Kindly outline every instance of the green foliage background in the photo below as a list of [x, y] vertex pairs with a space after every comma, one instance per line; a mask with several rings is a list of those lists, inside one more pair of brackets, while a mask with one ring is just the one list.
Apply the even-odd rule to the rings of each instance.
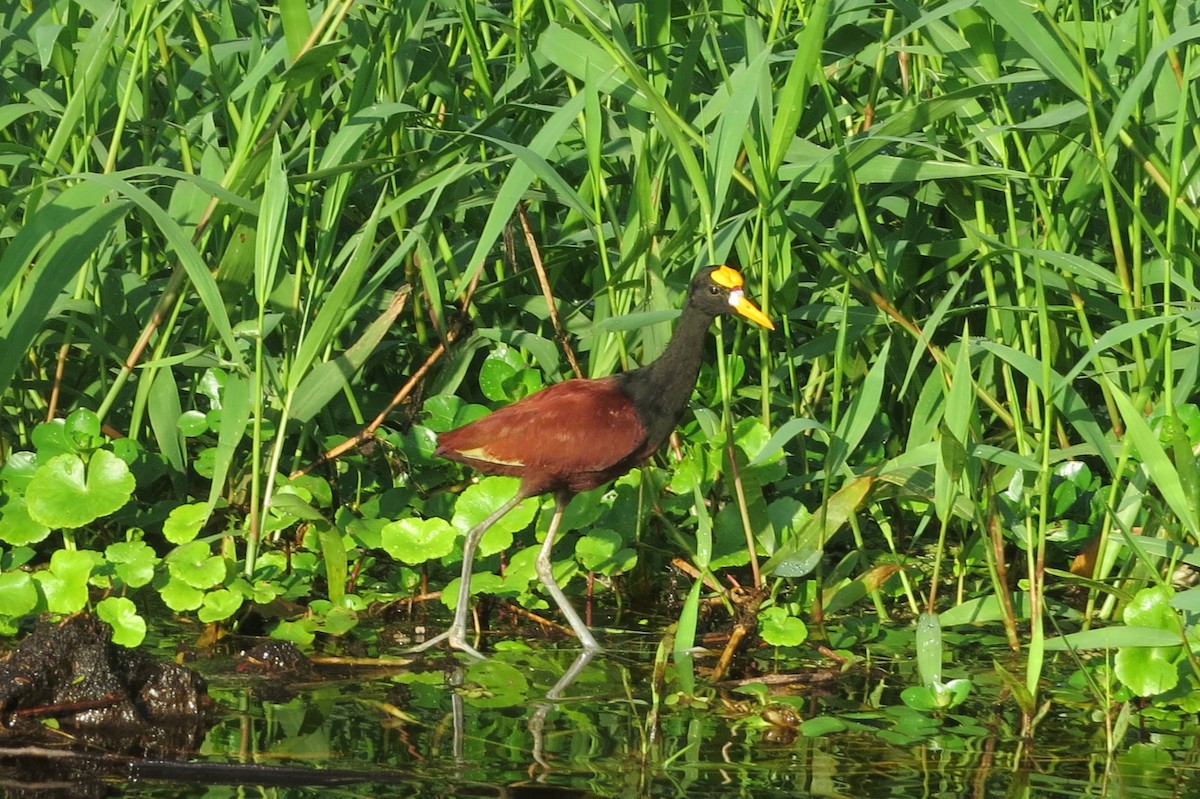
[[[760, 566], [765, 582], [784, 581], [771, 624], [857, 605], [886, 619], [954, 607], [1006, 621], [1011, 641], [1029, 653], [1027, 687], [1037, 695], [1048, 579], [1066, 581], [1069, 558], [1094, 544], [1084, 615], [1109, 617], [1141, 586], [1161, 582], [1160, 558], [1191, 559], [1198, 512], [1196, 378], [1197, 115], [1195, 2], [1120, 2], [769, 3], [437, 2], [103, 2], [13, 2], [0, 11], [0, 391], [2, 616], [10, 630], [33, 610], [69, 612], [101, 597], [112, 619], [141, 619], [118, 599], [146, 594], [212, 622], [276, 597], [306, 600], [314, 614], [276, 631], [296, 638], [348, 629], [365, 606], [452, 576], [459, 534], [477, 514], [450, 491], [462, 473], [430, 458], [434, 432], [571, 374], [545, 298], [551, 297], [586, 376], [599, 376], [649, 360], [664, 346], [682, 286], [700, 264], [736, 262], [778, 327], [773, 334], [725, 323], [675, 452], [578, 506], [562, 568], [656, 581], [664, 550], [682, 550], [701, 570]], [[365, 449], [297, 475], [374, 418], [456, 327], [470, 287], [472, 322]], [[539, 605], [524, 549], [502, 579], [485, 560], [477, 587]], [[484, 480], [477, 504], [490, 508], [511, 485]], [[532, 506], [509, 536], [536, 522]]]

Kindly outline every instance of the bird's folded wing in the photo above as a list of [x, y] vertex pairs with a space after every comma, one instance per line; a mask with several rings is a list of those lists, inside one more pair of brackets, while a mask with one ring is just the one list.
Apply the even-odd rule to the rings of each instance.
[[557, 475], [604, 471], [625, 463], [645, 446], [645, 430], [630, 401], [613, 379], [596, 380], [570, 380], [554, 385], [465, 426], [439, 435], [439, 454], [476, 465], [483, 463], [552, 472]]

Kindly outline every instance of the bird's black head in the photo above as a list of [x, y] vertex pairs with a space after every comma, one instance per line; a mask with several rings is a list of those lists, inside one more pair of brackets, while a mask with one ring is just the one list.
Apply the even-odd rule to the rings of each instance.
[[769, 329], [774, 329], [773, 323], [756, 305], [744, 296], [744, 280], [738, 271], [728, 266], [708, 266], [696, 273], [690, 285], [687, 303], [713, 316], [730, 313], [736, 313]]

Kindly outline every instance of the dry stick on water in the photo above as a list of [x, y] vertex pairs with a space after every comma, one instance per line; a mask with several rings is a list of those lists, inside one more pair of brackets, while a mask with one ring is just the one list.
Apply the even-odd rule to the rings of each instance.
[[716, 683], [723, 679], [729, 668], [738, 647], [750, 630], [745, 625], [740, 623], [735, 625], [712, 673], [709, 677], [709, 684]]
[[550, 318], [555, 331], [555, 337], [566, 356], [576, 378], [582, 378], [583, 374], [573, 351], [569, 343], [568, 335], [562, 326], [552, 291], [549, 286], [548, 280], [537, 243], [527, 217], [524, 202], [517, 205], [517, 212], [521, 222], [527, 246], [529, 250], [542, 293], [547, 303]]
[[539, 625], [557, 630], [562, 633], [567, 634], [571, 634], [571, 628], [528, 610], [517, 605], [510, 601], [502, 600], [501, 604], [514, 615], [521, 616]]

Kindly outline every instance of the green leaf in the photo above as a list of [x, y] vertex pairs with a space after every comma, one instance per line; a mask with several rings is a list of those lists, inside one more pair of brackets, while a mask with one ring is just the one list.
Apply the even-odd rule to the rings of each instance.
[[1160, 628], [1135, 625], [1120, 625], [1076, 632], [1049, 639], [1045, 642], [1045, 649], [1049, 651], [1100, 649], [1131, 647], [1158, 647], [1180, 645], [1180, 632]]
[[1021, 711], [1028, 715], [1032, 715], [1036, 709], [1035, 699], [1024, 682], [1006, 668], [999, 661], [993, 660], [993, 669], [1000, 678], [1001, 682], [1011, 693]]
[[206, 522], [209, 514], [207, 503], [189, 503], [177, 506], [171, 510], [163, 525], [163, 535], [170, 542], [174, 544], [185, 544], [195, 539]]
[[851, 479], [829, 499], [824, 509], [819, 509], [811, 514], [801, 530], [793, 537], [787, 540], [762, 567], [763, 573], [787, 577], [800, 577], [810, 572], [821, 559], [825, 546], [865, 501], [875, 481], [874, 477], [864, 476]]
[[[498, 508], [514, 496], [519, 486], [519, 480], [515, 478], [490, 476], [467, 488], [456, 501], [451, 522], [458, 530], [464, 533], [485, 519]], [[479, 553], [484, 557], [511, 546], [512, 535], [528, 527], [538, 507], [538, 499], [532, 498], [519, 504], [491, 526], [481, 542]]]
[[1088, 99], [1083, 83], [1086, 79], [1081, 74], [1076, 54], [1068, 51], [1045, 25], [1041, 14], [1035, 14], [1024, 4], [1007, 0], [979, 0], [979, 5], [1052, 77], [1058, 80], [1077, 97]]
[[510, 664], [494, 659], [473, 662], [468, 666], [466, 674], [467, 680], [478, 685], [483, 691], [467, 691], [466, 696], [468, 702], [474, 706], [492, 708], [516, 707], [525, 703], [529, 700], [530, 685], [524, 671]]
[[211, 481], [207, 503], [210, 515], [224, 489], [224, 484], [230, 468], [235, 461], [234, 454], [245, 436], [251, 410], [249, 380], [240, 374], [228, 375], [220, 391], [218, 404], [221, 408], [218, 430], [218, 442], [216, 447], [205, 450], [213, 457], [208, 476]]
[[807, 627], [802, 620], [791, 615], [785, 610], [778, 606], [774, 606], [759, 613], [760, 633], [763, 640], [774, 646], [797, 646], [805, 642], [808, 637]]
[[104, 438], [101, 434], [101, 423], [95, 413], [85, 408], [81, 408], [74, 411], [68, 416], [63, 425], [64, 432], [75, 448], [81, 452], [88, 452], [101, 446], [104, 442]]
[[157, 566], [160, 560], [153, 548], [141, 540], [116, 542], [106, 547], [104, 554], [106, 561], [114, 566], [117, 575], [128, 587], [135, 588], [148, 584], [153, 580]]
[[37, 451], [37, 456], [42, 463], [59, 454], [80, 452], [66, 432], [65, 420], [60, 418], [39, 424], [35, 426], [31, 435], [32, 442]]
[[538, 40], [538, 52], [548, 64], [553, 64], [579, 80], [587, 80], [599, 94], [616, 99], [644, 111], [650, 110], [651, 106], [635, 85], [621, 77], [619, 64], [599, 44], [574, 30], [552, 21]]
[[803, 720], [800, 728], [801, 734], [807, 737], [815, 737], [842, 732], [849, 728], [846, 722], [839, 718], [832, 716], [820, 716]]
[[[159, 450], [176, 473], [181, 474], [186, 471], [183, 443], [181, 437], [184, 427], [180, 390], [170, 366], [147, 371], [147, 379], [152, 380], [149, 390], [148, 407], [151, 425]], [[198, 416], [202, 431], [206, 426], [203, 415], [196, 411], [190, 411], [193, 428]]]
[[1153, 586], [1139, 590], [1123, 610], [1122, 618], [1127, 625], [1155, 628], [1175, 633], [1177, 644], [1168, 646], [1130, 646], [1119, 648], [1114, 658], [1114, 672], [1119, 680], [1138, 696], [1149, 697], [1171, 690], [1178, 684], [1179, 672], [1176, 664], [1185, 653], [1180, 641], [1180, 622], [1177, 611], [1170, 605], [1175, 592], [1168, 586]]
[[29, 208], [19, 229], [0, 255], [0, 308], [0, 342], [0, 392], [5, 392], [32, 343], [51, 315], [51, 309], [61, 293], [130, 209], [129, 203], [109, 201], [106, 188], [87, 182], [73, 184], [38, 209]]
[[940, 621], [936, 613], [922, 612], [918, 619], [915, 642], [919, 677], [923, 686], [930, 688], [941, 682], [943, 653]]
[[38, 582], [47, 603], [47, 608], [50, 612], [67, 614], [79, 612], [85, 607], [88, 597], [88, 581], [97, 560], [98, 553], [81, 550], [58, 550], [52, 555], [49, 569], [35, 573], [34, 578]]
[[350, 608], [340, 607], [333, 607], [322, 612], [319, 617], [319, 622], [316, 629], [328, 635], [341, 636], [356, 628], [358, 624], [358, 614]]
[[317, 364], [296, 387], [291, 414], [300, 422], [307, 421], [328, 404], [331, 399], [349, 383], [351, 379], [362, 367], [394, 325], [397, 318], [405, 306], [408, 290], [393, 294], [393, 300], [366, 329], [360, 337], [344, 352], [331, 360]]
[[136, 485], [135, 480], [125, 462], [108, 450], [95, 451], [86, 465], [78, 455], [64, 454], [53, 457], [38, 469], [26, 492], [26, 501], [30, 517], [40, 523], [52, 528], [78, 528], [117, 511], [128, 502]]
[[319, 540], [322, 560], [325, 569], [327, 589], [330, 600], [335, 603], [340, 602], [345, 594], [348, 571], [347, 554], [341, 530], [323, 519], [313, 524]]
[[228, 589], [223, 588], [208, 592], [204, 595], [202, 604], [197, 615], [200, 621], [207, 624], [227, 619], [234, 615], [242, 606], [243, 598], [241, 594]]
[[6, 491], [0, 498], [0, 541], [15, 546], [34, 544], [45, 540], [51, 532], [51, 528], [34, 520], [29, 514], [25, 498], [22, 494]]
[[209, 430], [207, 420], [207, 415], [197, 410], [189, 410], [181, 413], [177, 418], [176, 423], [179, 430], [185, 437], [192, 438], [206, 434]]
[[795, 55], [792, 60], [784, 86], [777, 94], [778, 109], [771, 132], [769, 147], [769, 168], [771, 173], [778, 173], [790, 145], [795, 137], [813, 80], [815, 70], [820, 63], [825, 34], [829, 0], [817, 0], [810, 8], [809, 16], [798, 40]]
[[458, 534], [451, 524], [440, 518], [424, 519], [412, 517], [388, 523], [381, 531], [383, 549], [393, 558], [404, 563], [415, 565], [445, 557], [454, 550]]
[[304, 0], [280, 0], [278, 8], [290, 60], [294, 61], [302, 52], [303, 46], [312, 30], [308, 6]]
[[1127, 394], [1113, 386], [1112, 395], [1126, 425], [1126, 433], [1151, 480], [1161, 493], [1163, 498], [1187, 530], [1198, 530], [1195, 510], [1190, 503], [1179, 474], [1172, 463], [1152, 430]]
[[1140, 647], [1119, 649], [1114, 657], [1114, 672], [1120, 681], [1138, 696], [1149, 697], [1164, 693], [1176, 687], [1179, 681], [1179, 671], [1176, 664], [1184, 648], [1177, 647]]
[[909, 686], [901, 691], [900, 698], [905, 705], [915, 710], [923, 712], [931, 712], [937, 710], [938, 706], [931, 688], [923, 686]]
[[513, 142], [486, 136], [480, 137], [506, 149], [516, 156], [511, 169], [496, 194], [488, 216], [478, 236], [474, 250], [464, 263], [472, 265], [461, 278], [460, 290], [466, 287], [511, 219], [517, 204], [524, 196], [536, 177], [557, 193], [559, 199], [570, 204], [585, 218], [593, 217], [589, 205], [580, 198], [575, 190], [556, 172], [547, 159], [556, 152], [564, 132], [575, 123], [583, 105], [584, 94], [577, 93], [556, 109], [526, 147]]
[[205, 595], [204, 591], [193, 587], [183, 580], [172, 575], [163, 587], [158, 590], [163, 601], [172, 611], [179, 612], [196, 610], [201, 607]]
[[[96, 184], [133, 202], [167, 242], [163, 249], [173, 254], [182, 266], [204, 308], [208, 320], [227, 349], [226, 356], [238, 366], [243, 366], [242, 353], [234, 337], [223, 298], [208, 264], [179, 223], [157, 202], [124, 177], [139, 177], [140, 171], [135, 169], [125, 173], [102, 174], [91, 172], [80, 175], [85, 182], [79, 185]], [[111, 203], [115, 206], [126, 206], [126, 203]], [[223, 200], [226, 195], [221, 187], [215, 187], [222, 192]], [[233, 203], [241, 199], [234, 195]]]
[[710, 104], [722, 103], [721, 111], [717, 116], [717, 122], [709, 139], [707, 149], [710, 185], [713, 193], [711, 203], [714, 214], [722, 214], [737, 159], [743, 150], [742, 140], [749, 125], [750, 114], [757, 96], [756, 87], [760, 82], [769, 65], [768, 52], [763, 50], [747, 64], [739, 64], [729, 77], [726, 84], [709, 100]]
[[[38, 455], [30, 451], [12, 452], [6, 461], [0, 467], [0, 490], [18, 492], [23, 494], [36, 471], [39, 464]], [[36, 427], [34, 434], [35, 438], [38, 432]]]
[[129, 599], [124, 597], [107, 597], [96, 605], [96, 615], [112, 627], [112, 639], [114, 643], [129, 648], [134, 648], [140, 645], [145, 638], [147, 627], [145, 619], [138, 614], [136, 605]]
[[513, 396], [510, 386], [520, 371], [527, 369], [515, 351], [506, 347], [500, 347], [489, 354], [480, 368], [479, 383], [482, 393], [489, 399], [496, 402], [511, 402], [521, 397]]
[[1131, 602], [1127, 603], [1122, 612], [1123, 621], [1130, 626], [1156, 627], [1160, 629], [1177, 632], [1181, 629], [1177, 612], [1170, 605], [1175, 592], [1168, 586], [1151, 586], [1138, 591]]
[[207, 589], [224, 582], [227, 569], [223, 558], [211, 554], [209, 544], [202, 541], [194, 541], [177, 547], [165, 557], [172, 578], [180, 580], [195, 589]]
[[[502, 578], [496, 574], [489, 572], [480, 572], [472, 575], [470, 583], [470, 596], [482, 594], [504, 594], [505, 587], [520, 570], [511, 570]], [[454, 578], [442, 589], [441, 603], [448, 609], [454, 611], [457, 606], [458, 589], [461, 582], [461, 578]]]
[[290, 641], [304, 647], [311, 646], [315, 639], [315, 632], [302, 622], [293, 622], [284, 620], [279, 622], [271, 631], [269, 635], [273, 639]]
[[37, 589], [33, 579], [27, 572], [22, 571], [0, 572], [0, 615], [12, 618], [20, 617], [33, 612], [37, 608], [38, 596]]
[[601, 528], [594, 528], [589, 530], [576, 541], [575, 556], [587, 571], [610, 575], [625, 573], [631, 570], [636, 563], [637, 556], [634, 550], [623, 546], [624, 541], [621, 535], [615, 531]]

